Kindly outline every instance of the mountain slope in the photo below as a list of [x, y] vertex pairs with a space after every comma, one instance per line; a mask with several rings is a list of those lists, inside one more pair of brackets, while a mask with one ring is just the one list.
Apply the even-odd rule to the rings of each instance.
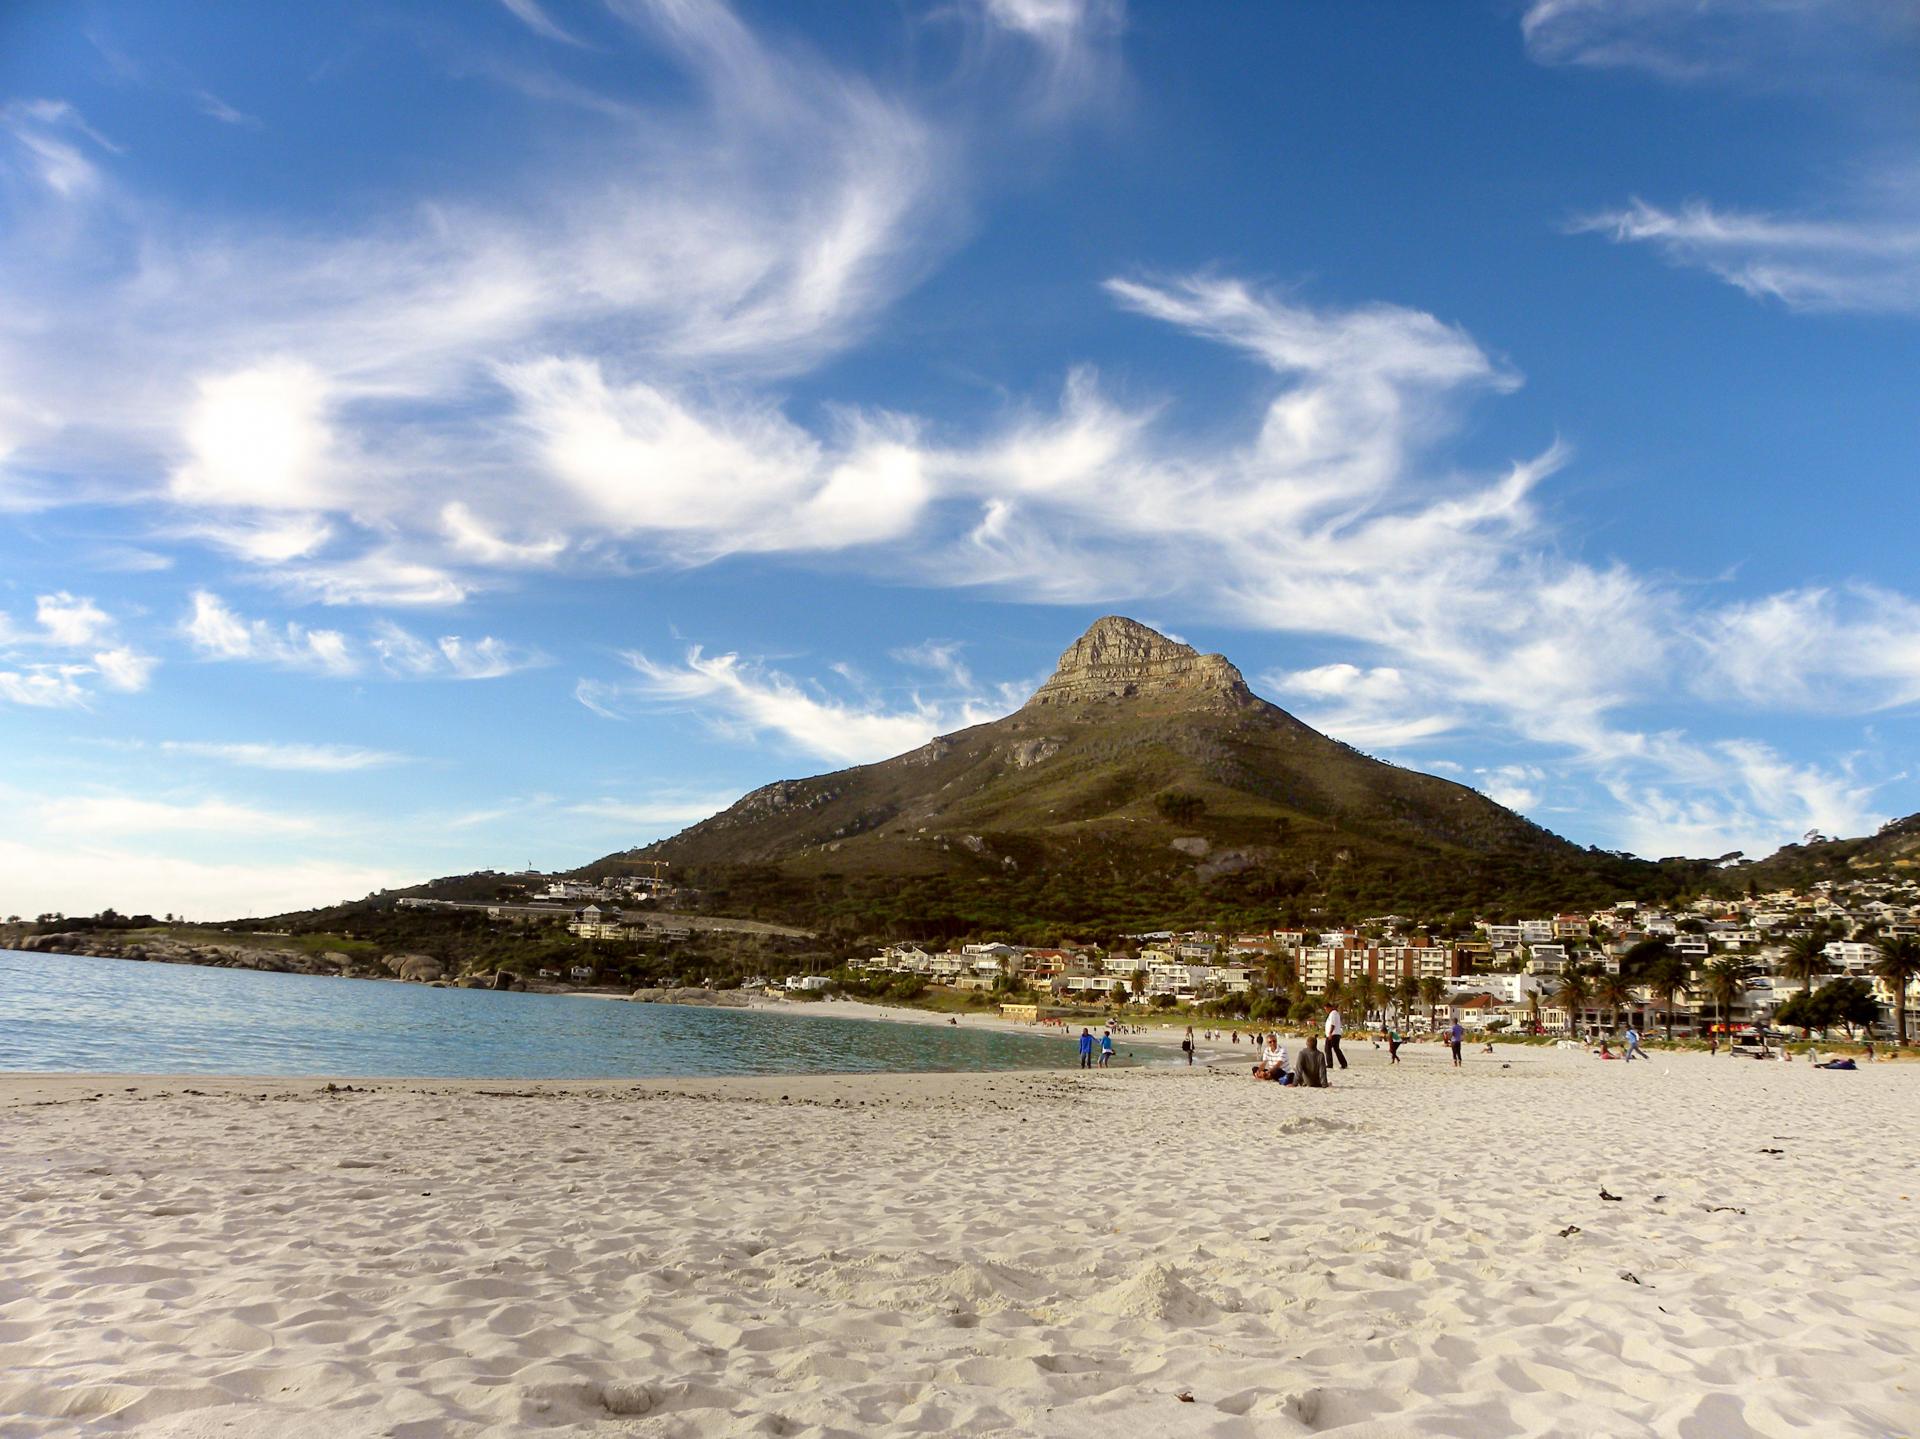
[[1447, 909], [1494, 904], [1562, 904], [1668, 888], [1663, 868], [1575, 847], [1465, 786], [1369, 759], [1254, 695], [1224, 656], [1200, 654], [1129, 619], [1104, 617], [1064, 653], [1055, 674], [1013, 715], [935, 739], [918, 750], [878, 763], [766, 786], [675, 837], [588, 868], [657, 858], [735, 909], [931, 934], [987, 926], [1114, 926], [1238, 915], [1271, 917], [1279, 906]]

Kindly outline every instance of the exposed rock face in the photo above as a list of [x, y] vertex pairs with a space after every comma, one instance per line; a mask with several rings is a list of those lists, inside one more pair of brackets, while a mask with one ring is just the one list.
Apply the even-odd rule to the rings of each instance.
[[696, 987], [643, 987], [633, 991], [629, 997], [633, 1002], [671, 1004], [716, 1007], [747, 1007], [749, 1003], [747, 996], [739, 991], [710, 990]]
[[1190, 702], [1240, 705], [1256, 703], [1237, 668], [1221, 654], [1203, 655], [1129, 618], [1110, 616], [1098, 620], [1063, 654], [1053, 676], [1028, 700], [1027, 708], [1080, 704], [1152, 696], [1180, 697]]

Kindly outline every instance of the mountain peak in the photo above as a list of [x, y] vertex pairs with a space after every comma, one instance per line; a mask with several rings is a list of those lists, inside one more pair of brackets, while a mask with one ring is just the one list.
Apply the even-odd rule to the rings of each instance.
[[1028, 700], [1029, 707], [1164, 695], [1244, 703], [1253, 699], [1237, 669], [1220, 654], [1205, 655], [1130, 618], [1110, 614], [1095, 621], [1062, 655], [1054, 675]]

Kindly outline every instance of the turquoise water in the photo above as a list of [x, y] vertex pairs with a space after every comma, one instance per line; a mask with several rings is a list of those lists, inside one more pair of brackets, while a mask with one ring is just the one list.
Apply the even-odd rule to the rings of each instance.
[[867, 1072], [971, 1071], [1062, 1067], [1076, 1062], [1071, 1040], [948, 1027], [605, 1001], [559, 995], [516, 994], [0, 951], [0, 1071], [368, 1077], [581, 1078]]

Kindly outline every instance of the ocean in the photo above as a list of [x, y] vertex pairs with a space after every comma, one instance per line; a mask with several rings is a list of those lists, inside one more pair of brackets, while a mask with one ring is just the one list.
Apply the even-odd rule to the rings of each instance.
[[568, 996], [435, 988], [397, 982], [325, 978], [0, 950], [0, 1071], [351, 1077], [536, 1078], [618, 1078], [855, 1072], [927, 1072], [1057, 1068], [1077, 1063], [1071, 1039], [955, 1027], [610, 1001]]

